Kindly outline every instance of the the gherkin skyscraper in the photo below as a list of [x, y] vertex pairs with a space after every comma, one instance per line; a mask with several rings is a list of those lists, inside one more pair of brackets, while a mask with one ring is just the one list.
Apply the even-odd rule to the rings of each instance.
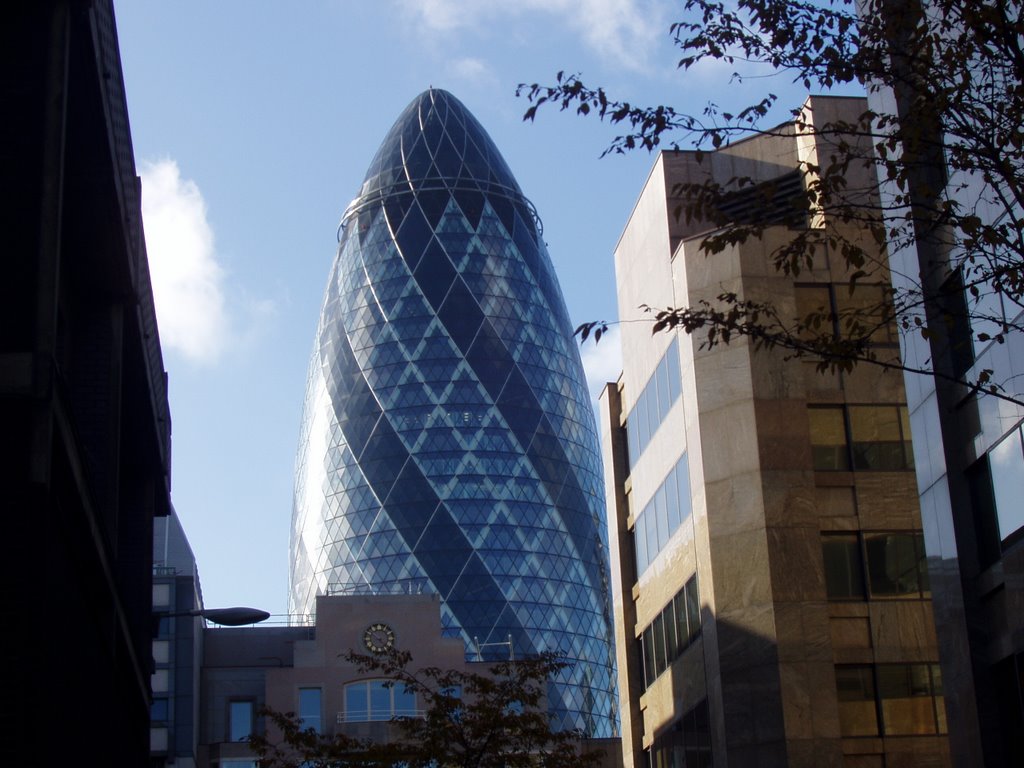
[[316, 593], [434, 592], [440, 595], [445, 633], [464, 639], [473, 654], [478, 646], [507, 658], [509, 636], [516, 657], [553, 649], [574, 663], [549, 689], [549, 706], [559, 726], [607, 737], [617, 730], [602, 472], [594, 419], [572, 330], [536, 215], [489, 136], [462, 103], [446, 92], [432, 89], [418, 96], [396, 121], [371, 163], [360, 192], [342, 217], [337, 255], [327, 285], [309, 376], [298, 454], [292, 539], [291, 611], [312, 612]]

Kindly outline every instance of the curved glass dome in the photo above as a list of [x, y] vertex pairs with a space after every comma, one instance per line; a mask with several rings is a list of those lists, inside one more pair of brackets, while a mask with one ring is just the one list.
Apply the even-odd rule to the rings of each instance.
[[433, 592], [440, 595], [445, 633], [465, 640], [471, 658], [508, 658], [544, 651], [558, 650], [574, 664], [549, 689], [549, 707], [562, 728], [577, 728], [594, 737], [614, 734], [616, 713], [603, 485], [597, 435], [578, 350], [537, 217], [489, 136], [460, 102], [445, 91], [430, 90], [418, 96], [400, 116], [371, 163], [360, 193], [342, 217], [339, 249], [328, 281], [308, 382], [297, 464], [291, 555], [290, 610], [310, 614], [317, 593]]

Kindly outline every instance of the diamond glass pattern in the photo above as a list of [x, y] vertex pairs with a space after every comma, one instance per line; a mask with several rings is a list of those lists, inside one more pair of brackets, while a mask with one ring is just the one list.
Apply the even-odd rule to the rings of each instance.
[[471, 658], [508, 658], [508, 638], [516, 657], [554, 649], [573, 663], [549, 688], [549, 707], [558, 728], [577, 728], [594, 737], [612, 736], [617, 730], [603, 487], [596, 430], [578, 351], [537, 217], [490, 138], [460, 102], [445, 91], [429, 90], [413, 101], [391, 129], [371, 163], [360, 193], [342, 217], [339, 249], [328, 282], [309, 373], [297, 464], [291, 550], [290, 611], [311, 614], [316, 593], [426, 591], [440, 594], [445, 634], [465, 640]]

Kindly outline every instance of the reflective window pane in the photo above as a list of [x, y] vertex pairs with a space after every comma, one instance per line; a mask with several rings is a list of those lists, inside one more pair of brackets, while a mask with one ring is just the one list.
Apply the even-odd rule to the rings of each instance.
[[675, 341], [670, 345], [666, 356], [670, 397], [672, 404], [680, 397], [681, 391], [681, 375], [679, 359], [678, 341]]
[[801, 329], [798, 335], [801, 339], [808, 340], [823, 337], [830, 337], [834, 332], [834, 327], [829, 288], [827, 284], [817, 285], [797, 285], [795, 289], [796, 311], [797, 315], [795, 319], [800, 324]]
[[649, 560], [647, 544], [647, 537], [645, 516], [641, 515], [636, 521], [633, 533], [637, 564], [637, 575], [642, 574], [647, 567]]
[[907, 448], [904, 444], [903, 427], [899, 408], [891, 406], [850, 406], [849, 411], [851, 448], [854, 469], [873, 470], [899, 470], [908, 468], [907, 457]]
[[872, 597], [915, 597], [921, 594], [920, 574], [922, 569], [922, 549], [919, 545], [920, 534], [906, 533], [873, 533], [864, 535], [869, 585]]
[[370, 704], [370, 720], [388, 720], [392, 717], [391, 706], [391, 688], [387, 687], [384, 681], [376, 680], [370, 682], [369, 686]]
[[364, 682], [347, 685], [345, 689], [345, 717], [347, 721], [352, 722], [367, 721], [369, 717], [368, 685]]
[[321, 688], [299, 688], [299, 714], [300, 725], [303, 730], [312, 729], [321, 733]]
[[937, 732], [931, 689], [931, 673], [928, 665], [921, 664], [905, 665], [881, 665], [877, 668], [879, 692], [885, 735], [923, 735]]
[[857, 534], [823, 535], [822, 544], [827, 594], [830, 599], [863, 599], [865, 595], [864, 578], [859, 541]]
[[669, 528], [668, 517], [668, 512], [666, 508], [666, 496], [664, 484], [656, 491], [653, 503], [653, 510], [657, 526], [658, 551], [665, 547], [672, 532]]
[[700, 632], [701, 627], [700, 606], [696, 578], [692, 577], [685, 585], [685, 591], [687, 610], [687, 617], [689, 637], [692, 642]]
[[846, 285], [835, 285], [836, 308], [840, 333], [846, 338], [865, 338], [876, 344], [898, 343], [897, 329], [893, 317], [890, 288], [880, 285], [858, 284], [852, 294]]
[[394, 694], [394, 715], [400, 717], [412, 717], [416, 715], [416, 705], [415, 694], [403, 685], [396, 685], [393, 690]]
[[642, 647], [645, 681], [645, 687], [651, 685], [657, 676], [655, 661], [653, 630], [650, 626], [643, 633], [641, 647]]
[[674, 610], [674, 615], [676, 623], [676, 638], [677, 640], [676, 653], [680, 653], [690, 644], [690, 635], [687, 625], [687, 613], [685, 591], [681, 590], [676, 595], [673, 600]]
[[1024, 527], [1024, 454], [1022, 450], [1020, 429], [1015, 429], [1011, 434], [994, 448], [989, 454], [989, 463], [1000, 537], [1003, 542], [1019, 538], [1018, 532]]
[[670, 663], [677, 655], [676, 622], [673, 603], [671, 601], [662, 612], [663, 626], [665, 637], [666, 653]]
[[848, 470], [850, 467], [847, 446], [844, 415], [842, 407], [816, 407], [808, 409], [813, 465], [815, 470]]
[[837, 666], [835, 670], [840, 722], [840, 731], [842, 736], [874, 736], [879, 734], [873, 675], [871, 666]]
[[660, 613], [655, 619], [652, 625], [656, 674], [660, 674], [666, 668], [667, 664], [664, 630], [664, 622], [663, 617]]
[[243, 741], [248, 739], [252, 733], [254, 705], [253, 701], [231, 701], [229, 705], [229, 741]]

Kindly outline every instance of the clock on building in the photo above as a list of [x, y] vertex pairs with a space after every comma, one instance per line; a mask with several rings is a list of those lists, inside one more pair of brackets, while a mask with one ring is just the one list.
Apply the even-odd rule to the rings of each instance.
[[378, 622], [371, 625], [364, 631], [363, 638], [363, 642], [365, 646], [371, 653], [378, 654], [391, 649], [394, 645], [395, 634], [392, 628], [386, 624]]

